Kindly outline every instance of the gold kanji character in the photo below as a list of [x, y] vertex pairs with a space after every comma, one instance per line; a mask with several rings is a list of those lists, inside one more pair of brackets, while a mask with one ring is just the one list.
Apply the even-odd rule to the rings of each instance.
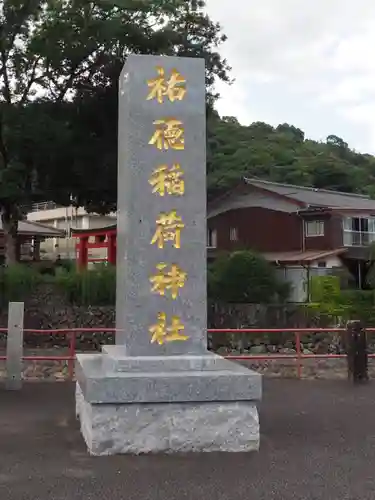
[[147, 81], [148, 87], [151, 89], [146, 100], [151, 100], [156, 98], [159, 103], [163, 104], [165, 95], [172, 103], [176, 100], [182, 101], [186, 93], [186, 79], [175, 69], [172, 70], [169, 79], [165, 79], [165, 71], [163, 67], [157, 66], [156, 68], [158, 75], [157, 77]]
[[180, 248], [181, 244], [181, 231], [185, 226], [183, 222], [181, 217], [177, 215], [177, 213], [174, 209], [173, 211], [164, 213], [165, 212], [160, 213], [156, 223], [157, 228], [151, 241], [151, 245], [156, 243], [159, 249], [163, 249], [165, 242], [172, 241], [175, 248]]
[[180, 341], [186, 341], [189, 337], [180, 333], [184, 331], [184, 326], [181, 322], [179, 316], [172, 316], [171, 320], [171, 324], [168, 328], [166, 313], [160, 312], [158, 315], [158, 319], [156, 324], [152, 325], [149, 329], [149, 331], [152, 336], [151, 343], [155, 343], [156, 341], [159, 345], [163, 345], [165, 342]]
[[175, 164], [169, 169], [167, 165], [162, 165], [156, 168], [153, 172], [149, 180], [149, 184], [153, 187], [152, 193], [157, 193], [161, 196], [163, 196], [167, 193], [169, 195], [175, 195], [180, 196], [185, 193], [185, 183], [183, 177], [184, 173], [179, 164]]
[[167, 270], [168, 265], [164, 263], [160, 263], [156, 266], [158, 273], [150, 277], [150, 282], [152, 286], [151, 291], [165, 297], [166, 290], [170, 290], [172, 299], [176, 299], [178, 295], [179, 288], [183, 288], [185, 284], [187, 277], [187, 273], [180, 269], [176, 264], [172, 264], [169, 270]]
[[152, 123], [157, 127], [155, 131], [149, 142], [150, 145], [154, 145], [160, 150], [167, 150], [170, 148], [176, 150], [184, 150], [184, 128], [182, 122], [173, 118], [169, 118], [167, 119], [162, 119], [156, 120]]

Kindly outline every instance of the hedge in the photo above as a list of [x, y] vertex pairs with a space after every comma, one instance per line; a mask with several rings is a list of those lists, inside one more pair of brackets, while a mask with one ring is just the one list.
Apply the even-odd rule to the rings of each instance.
[[[40, 262], [36, 264], [21, 264], [8, 268], [1, 268], [0, 285], [2, 289], [0, 306], [4, 307], [9, 301], [25, 301], [39, 283], [48, 283], [54, 286], [65, 295], [68, 302], [77, 305], [114, 305], [116, 293], [116, 268], [103, 264], [96, 265], [90, 270], [79, 270], [67, 263]], [[289, 287], [285, 284], [278, 281], [273, 267], [259, 255], [246, 251], [240, 251], [221, 256], [208, 270], [208, 299], [215, 301], [242, 303], [257, 302], [264, 303], [284, 301], [288, 292]]]
[[74, 268], [67, 269], [70, 266], [54, 265], [47, 265], [39, 266], [23, 264], [18, 264], [13, 266], [0, 268], [0, 304], [1, 310], [8, 306], [9, 301], [25, 301], [32, 296], [33, 292], [38, 285], [45, 284], [56, 286], [56, 289], [64, 294], [69, 302], [76, 305], [90, 305], [94, 306], [101, 305], [115, 305], [116, 283], [116, 271], [113, 266], [97, 265], [91, 270], [78, 271]]

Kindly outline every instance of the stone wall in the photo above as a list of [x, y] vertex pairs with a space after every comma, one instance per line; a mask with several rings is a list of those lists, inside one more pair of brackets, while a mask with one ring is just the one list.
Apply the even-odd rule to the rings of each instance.
[[[115, 328], [115, 308], [111, 306], [101, 307], [76, 306], [69, 304], [64, 295], [51, 286], [44, 285], [35, 290], [31, 296], [25, 299], [25, 329], [36, 329], [107, 328]], [[210, 304], [208, 312], [208, 328], [284, 328], [318, 326], [319, 321], [301, 306], [293, 305], [258, 305], [254, 304], [228, 305]], [[211, 334], [208, 339], [210, 347], [216, 350], [223, 348], [230, 352], [236, 351], [243, 352], [250, 350], [258, 352], [268, 351], [281, 348], [294, 349], [294, 336], [290, 334], [259, 334], [255, 335], [233, 334]], [[84, 349], [97, 349], [100, 344], [114, 342], [114, 335], [97, 332], [77, 335], [77, 347]], [[26, 333], [25, 338], [25, 344], [31, 346], [66, 346], [69, 340], [61, 335], [41, 335]], [[312, 349], [321, 341], [327, 338], [327, 334], [305, 336], [303, 348]], [[0, 327], [7, 327], [7, 311], [1, 311], [0, 316]]]
[[[25, 299], [25, 328], [34, 329], [89, 328], [115, 328], [115, 308], [111, 306], [105, 307], [83, 307], [70, 305], [64, 296], [48, 285], [36, 289], [31, 296]], [[305, 308], [296, 305], [268, 306], [251, 304], [231, 305], [210, 304], [208, 314], [210, 328], [296, 328], [320, 326], [320, 320], [309, 313]], [[295, 354], [295, 345], [294, 334], [276, 333], [278, 334], [208, 334], [209, 347], [223, 355], [254, 354], [268, 355], [272, 353]], [[68, 339], [63, 335], [39, 335], [27, 333], [25, 337], [25, 355], [60, 355], [67, 353]], [[309, 359], [304, 361], [303, 378], [346, 378], [346, 360]], [[343, 352], [338, 335], [323, 333], [314, 333], [301, 336], [301, 348], [306, 353], [336, 353]], [[24, 372], [25, 378], [38, 379], [62, 379], [68, 376], [67, 363], [43, 362], [26, 362]], [[296, 377], [296, 361], [288, 359], [275, 361], [268, 359], [264, 361], [251, 360], [241, 362], [267, 376]], [[99, 349], [101, 344], [113, 343], [114, 335], [97, 332], [77, 335], [77, 348], [86, 351]], [[0, 327], [7, 327], [7, 311], [0, 311]], [[5, 343], [0, 334], [0, 353], [4, 353]], [[5, 364], [0, 362], [0, 378], [5, 375]], [[375, 345], [370, 338], [369, 352], [375, 352]], [[370, 363], [370, 371], [375, 377], [375, 362]]]
[[[57, 329], [84, 328], [115, 328], [115, 308], [111, 306], [92, 307], [82, 306], [76, 306], [69, 304], [64, 295], [51, 286], [44, 285], [39, 287], [30, 297], [25, 298], [25, 312], [24, 325], [25, 329], [46, 329], [50, 330]], [[68, 339], [60, 334], [52, 335], [40, 335], [29, 333], [25, 333], [25, 344], [32, 346], [56, 345], [63, 346], [68, 344]], [[96, 350], [98, 344], [109, 343], [113, 343], [114, 338], [114, 334], [105, 334], [98, 332], [77, 335], [77, 346], [87, 349], [91, 347]], [[7, 327], [7, 311], [0, 311], [0, 327]]]
[[275, 305], [249, 304], [210, 304], [208, 311], [208, 320], [210, 328], [231, 328], [235, 329], [246, 328], [284, 328], [317, 326], [319, 319], [314, 316], [307, 308], [302, 305], [292, 304]]

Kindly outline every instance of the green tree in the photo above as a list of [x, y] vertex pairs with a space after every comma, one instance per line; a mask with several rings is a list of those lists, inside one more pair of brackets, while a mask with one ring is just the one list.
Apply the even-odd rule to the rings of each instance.
[[328, 145], [336, 147], [344, 150], [348, 149], [348, 144], [341, 138], [335, 135], [330, 134], [332, 135], [327, 136], [326, 141]]
[[72, 194], [89, 207], [108, 211], [115, 201], [116, 157], [114, 152], [117, 122], [115, 110], [117, 99], [116, 84], [121, 69], [128, 53], [162, 54], [198, 57], [206, 58], [206, 80], [210, 102], [214, 100], [213, 85], [216, 77], [228, 81], [228, 67], [216, 49], [225, 38], [218, 24], [213, 23], [203, 12], [204, 2], [191, 0], [156, 1], [150, 2], [136, 0], [123, 2], [75, 0], [30, 0], [24, 3], [17, 0], [3, 0], [0, 8], [0, 211], [6, 242], [6, 263], [13, 263], [17, 258], [15, 244], [18, 222], [22, 216], [22, 208], [43, 197], [57, 201], [66, 200]]
[[210, 266], [208, 276], [208, 294], [210, 298], [226, 302], [239, 303], [266, 303], [282, 301], [286, 299], [289, 293], [290, 289], [288, 284], [280, 281], [276, 275], [274, 267], [261, 256], [255, 253], [248, 251], [237, 251], [219, 258]]
[[227, 117], [221, 118], [213, 115], [208, 123], [207, 164], [207, 174], [208, 194], [209, 200], [238, 183], [242, 176], [255, 177], [273, 181], [357, 193], [363, 193], [375, 196], [375, 158], [367, 154], [360, 154], [352, 150], [344, 140], [334, 135], [328, 136], [326, 143], [306, 139], [302, 130], [285, 123], [279, 125], [275, 128], [265, 123], [256, 122], [248, 126], [241, 125], [235, 118]]

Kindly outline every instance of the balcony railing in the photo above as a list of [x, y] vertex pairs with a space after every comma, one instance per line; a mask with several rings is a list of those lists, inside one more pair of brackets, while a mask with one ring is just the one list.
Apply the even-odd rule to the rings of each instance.
[[31, 212], [37, 212], [41, 211], [50, 210], [58, 208], [64, 208], [63, 205], [59, 205], [52, 201], [44, 201], [46, 202], [34, 203], [31, 207]]
[[367, 246], [374, 242], [375, 242], [375, 232], [368, 232], [358, 231], [344, 230], [343, 237], [344, 242], [344, 246]]

